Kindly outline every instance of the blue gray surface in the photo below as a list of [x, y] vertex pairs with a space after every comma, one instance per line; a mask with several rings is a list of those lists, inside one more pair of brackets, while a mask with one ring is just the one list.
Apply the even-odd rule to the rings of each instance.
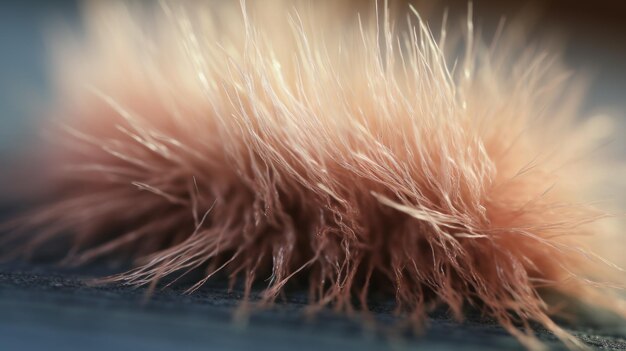
[[[435, 313], [426, 334], [418, 337], [410, 334], [392, 338], [384, 337], [384, 333], [362, 327], [360, 317], [350, 318], [323, 310], [313, 318], [308, 318], [303, 309], [306, 300], [296, 292], [273, 308], [252, 313], [245, 323], [233, 318], [241, 297], [240, 290], [228, 291], [223, 288], [225, 282], [218, 280], [210, 283], [193, 295], [185, 295], [181, 288], [158, 291], [146, 301], [145, 290], [116, 285], [90, 286], [85, 283], [94, 277], [94, 272], [60, 270], [42, 267], [5, 265], [0, 268], [0, 348], [4, 350], [66, 350], [77, 349], [100, 350], [261, 350], [276, 351], [336, 349], [341, 350], [523, 350], [520, 344], [494, 322], [469, 313], [469, 318], [463, 323], [454, 322], [443, 312]], [[626, 349], [626, 329], [618, 329], [608, 332], [590, 326], [572, 331], [589, 345], [599, 349], [612, 350]], [[394, 321], [391, 304], [375, 304], [372, 312], [382, 325], [392, 325]], [[542, 329], [538, 329], [538, 335], [551, 349], [564, 350], [554, 337]]]

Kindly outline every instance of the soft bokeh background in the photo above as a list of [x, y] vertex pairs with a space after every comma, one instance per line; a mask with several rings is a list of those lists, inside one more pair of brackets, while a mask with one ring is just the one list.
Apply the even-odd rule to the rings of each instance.
[[[489, 35], [502, 17], [512, 21], [521, 15], [532, 19], [527, 29], [534, 40], [559, 37], [563, 43], [565, 61], [575, 73], [591, 77], [591, 85], [583, 114], [609, 114], [616, 119], [620, 127], [626, 124], [626, 34], [626, 2], [617, 0], [578, 1], [572, 0], [521, 1], [473, 0], [475, 24]], [[77, 1], [67, 0], [40, 1], [30, 0], [0, 1], [0, 156], [16, 152], [35, 137], [31, 122], [38, 117], [52, 95], [47, 89], [49, 81], [46, 72], [46, 38], [60, 24], [80, 27], [78, 16], [80, 6]], [[414, 1], [418, 7], [427, 9], [434, 14], [447, 7], [451, 18], [461, 18], [467, 11], [467, 0], [440, 0], [436, 1]], [[626, 151], [625, 143], [621, 140], [622, 133], [617, 133], [613, 147], [621, 151]], [[362, 5], [370, 0], [349, 0]], [[391, 0], [391, 3], [403, 3], [403, 0]]]

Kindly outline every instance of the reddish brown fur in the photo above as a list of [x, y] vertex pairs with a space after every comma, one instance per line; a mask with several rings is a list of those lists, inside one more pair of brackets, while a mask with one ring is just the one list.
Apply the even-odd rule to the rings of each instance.
[[[549, 319], [550, 310], [537, 290], [544, 285], [588, 301], [604, 290], [586, 279], [603, 279], [605, 261], [592, 255], [579, 235], [598, 232], [594, 222], [606, 215], [586, 204], [583, 191], [596, 186], [584, 161], [572, 162], [594, 145], [574, 119], [576, 98], [561, 68], [542, 54], [507, 45], [483, 46], [469, 31], [465, 55], [456, 62], [444, 54], [445, 39], [436, 40], [417, 16], [391, 18], [385, 10], [383, 20], [368, 19], [307, 6], [283, 7], [278, 3], [258, 2], [244, 9], [228, 4], [164, 6], [148, 22], [130, 14], [120, 4], [93, 7], [88, 18], [88, 40], [74, 49], [65, 47], [58, 73], [62, 97], [59, 112], [64, 131], [60, 140], [65, 146], [52, 150], [54, 201], [29, 218], [28, 228], [41, 230], [32, 245], [36, 246], [69, 231], [75, 243], [66, 260], [80, 264], [104, 255], [136, 257], [138, 268], [111, 279], [137, 285], [153, 284], [163, 277], [203, 267], [206, 273], [190, 290], [198, 288], [217, 271], [226, 270], [233, 279], [242, 278], [248, 295], [253, 282], [269, 279], [263, 297], [271, 303], [293, 277], [308, 278], [312, 304], [352, 311], [352, 298], [359, 297], [365, 308], [372, 284], [390, 287], [400, 311], [419, 324], [432, 304], [445, 304], [461, 319], [463, 305], [474, 305], [493, 317], [530, 348], [540, 348], [527, 323], [540, 322], [571, 347], [583, 346]], [[518, 323], [526, 327], [524, 333], [514, 326]]]

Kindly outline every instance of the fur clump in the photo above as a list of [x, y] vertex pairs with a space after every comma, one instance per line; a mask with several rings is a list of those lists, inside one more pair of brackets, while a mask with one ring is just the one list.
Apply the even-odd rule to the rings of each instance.
[[87, 14], [85, 39], [62, 44], [57, 67], [59, 105], [54, 114], [62, 130], [47, 154], [51, 201], [29, 216], [23, 227], [39, 233], [27, 246], [38, 247], [50, 240], [68, 236], [74, 242], [66, 261], [79, 264], [104, 256], [136, 259], [137, 268], [109, 279], [135, 285], [147, 285], [200, 268], [206, 273], [189, 291], [193, 291], [222, 269], [234, 280], [243, 279], [247, 296], [254, 282], [267, 282], [262, 299], [271, 303], [293, 278], [308, 280], [312, 305], [353, 311], [355, 298], [365, 310], [371, 289], [386, 290], [397, 298], [398, 311], [419, 325], [432, 305], [445, 305], [460, 319], [464, 306], [474, 306], [495, 319], [529, 348], [541, 348], [529, 324], [538, 321], [573, 349], [582, 344], [550, 320], [554, 312], [539, 292], [545, 286], [578, 299], [609, 304], [618, 300], [595, 298], [606, 291], [600, 281], [611, 264], [593, 254], [585, 235], [598, 233], [597, 220], [608, 216], [590, 205], [584, 194], [594, 189], [597, 166], [583, 157], [595, 144], [589, 125], [576, 122], [578, 92], [556, 60], [544, 53], [513, 45], [511, 39], [484, 45], [475, 38], [470, 20], [466, 40], [453, 47], [444, 30], [435, 37], [415, 11], [396, 17], [385, 9], [371, 16], [358, 16], [326, 4], [318, 6], [264, 1], [251, 4], [229, 2], [169, 4], [137, 11], [119, 3], [92, 6]]

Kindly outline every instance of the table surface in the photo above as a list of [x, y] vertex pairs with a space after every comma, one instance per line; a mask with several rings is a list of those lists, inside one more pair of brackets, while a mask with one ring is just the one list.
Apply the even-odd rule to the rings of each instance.
[[[453, 350], [523, 350], [520, 344], [494, 322], [472, 315], [462, 323], [455, 322], [444, 313], [435, 313], [424, 335], [407, 335], [391, 338], [364, 326], [358, 317], [348, 317], [324, 309], [312, 318], [304, 312], [305, 299], [296, 292], [273, 307], [252, 313], [245, 323], [233, 317], [239, 305], [241, 294], [237, 289], [230, 292], [226, 290], [224, 281], [218, 279], [191, 295], [184, 294], [181, 286], [157, 291], [147, 300], [144, 289], [118, 285], [95, 286], [88, 281], [101, 273], [89, 269], [69, 270], [26, 264], [0, 264], [0, 342], [5, 350], [45, 349], [50, 350], [86, 349], [93, 350], [129, 349], [172, 350], [295, 350], [318, 350], [326, 348], [348, 350], [403, 350], [408, 349]], [[607, 350], [626, 350], [626, 325], [611, 329], [599, 330], [591, 326], [571, 331], [593, 348]], [[371, 313], [383, 324], [393, 323], [394, 316], [389, 305], [381, 304]], [[551, 334], [538, 328], [537, 335], [553, 350], [565, 349]]]

